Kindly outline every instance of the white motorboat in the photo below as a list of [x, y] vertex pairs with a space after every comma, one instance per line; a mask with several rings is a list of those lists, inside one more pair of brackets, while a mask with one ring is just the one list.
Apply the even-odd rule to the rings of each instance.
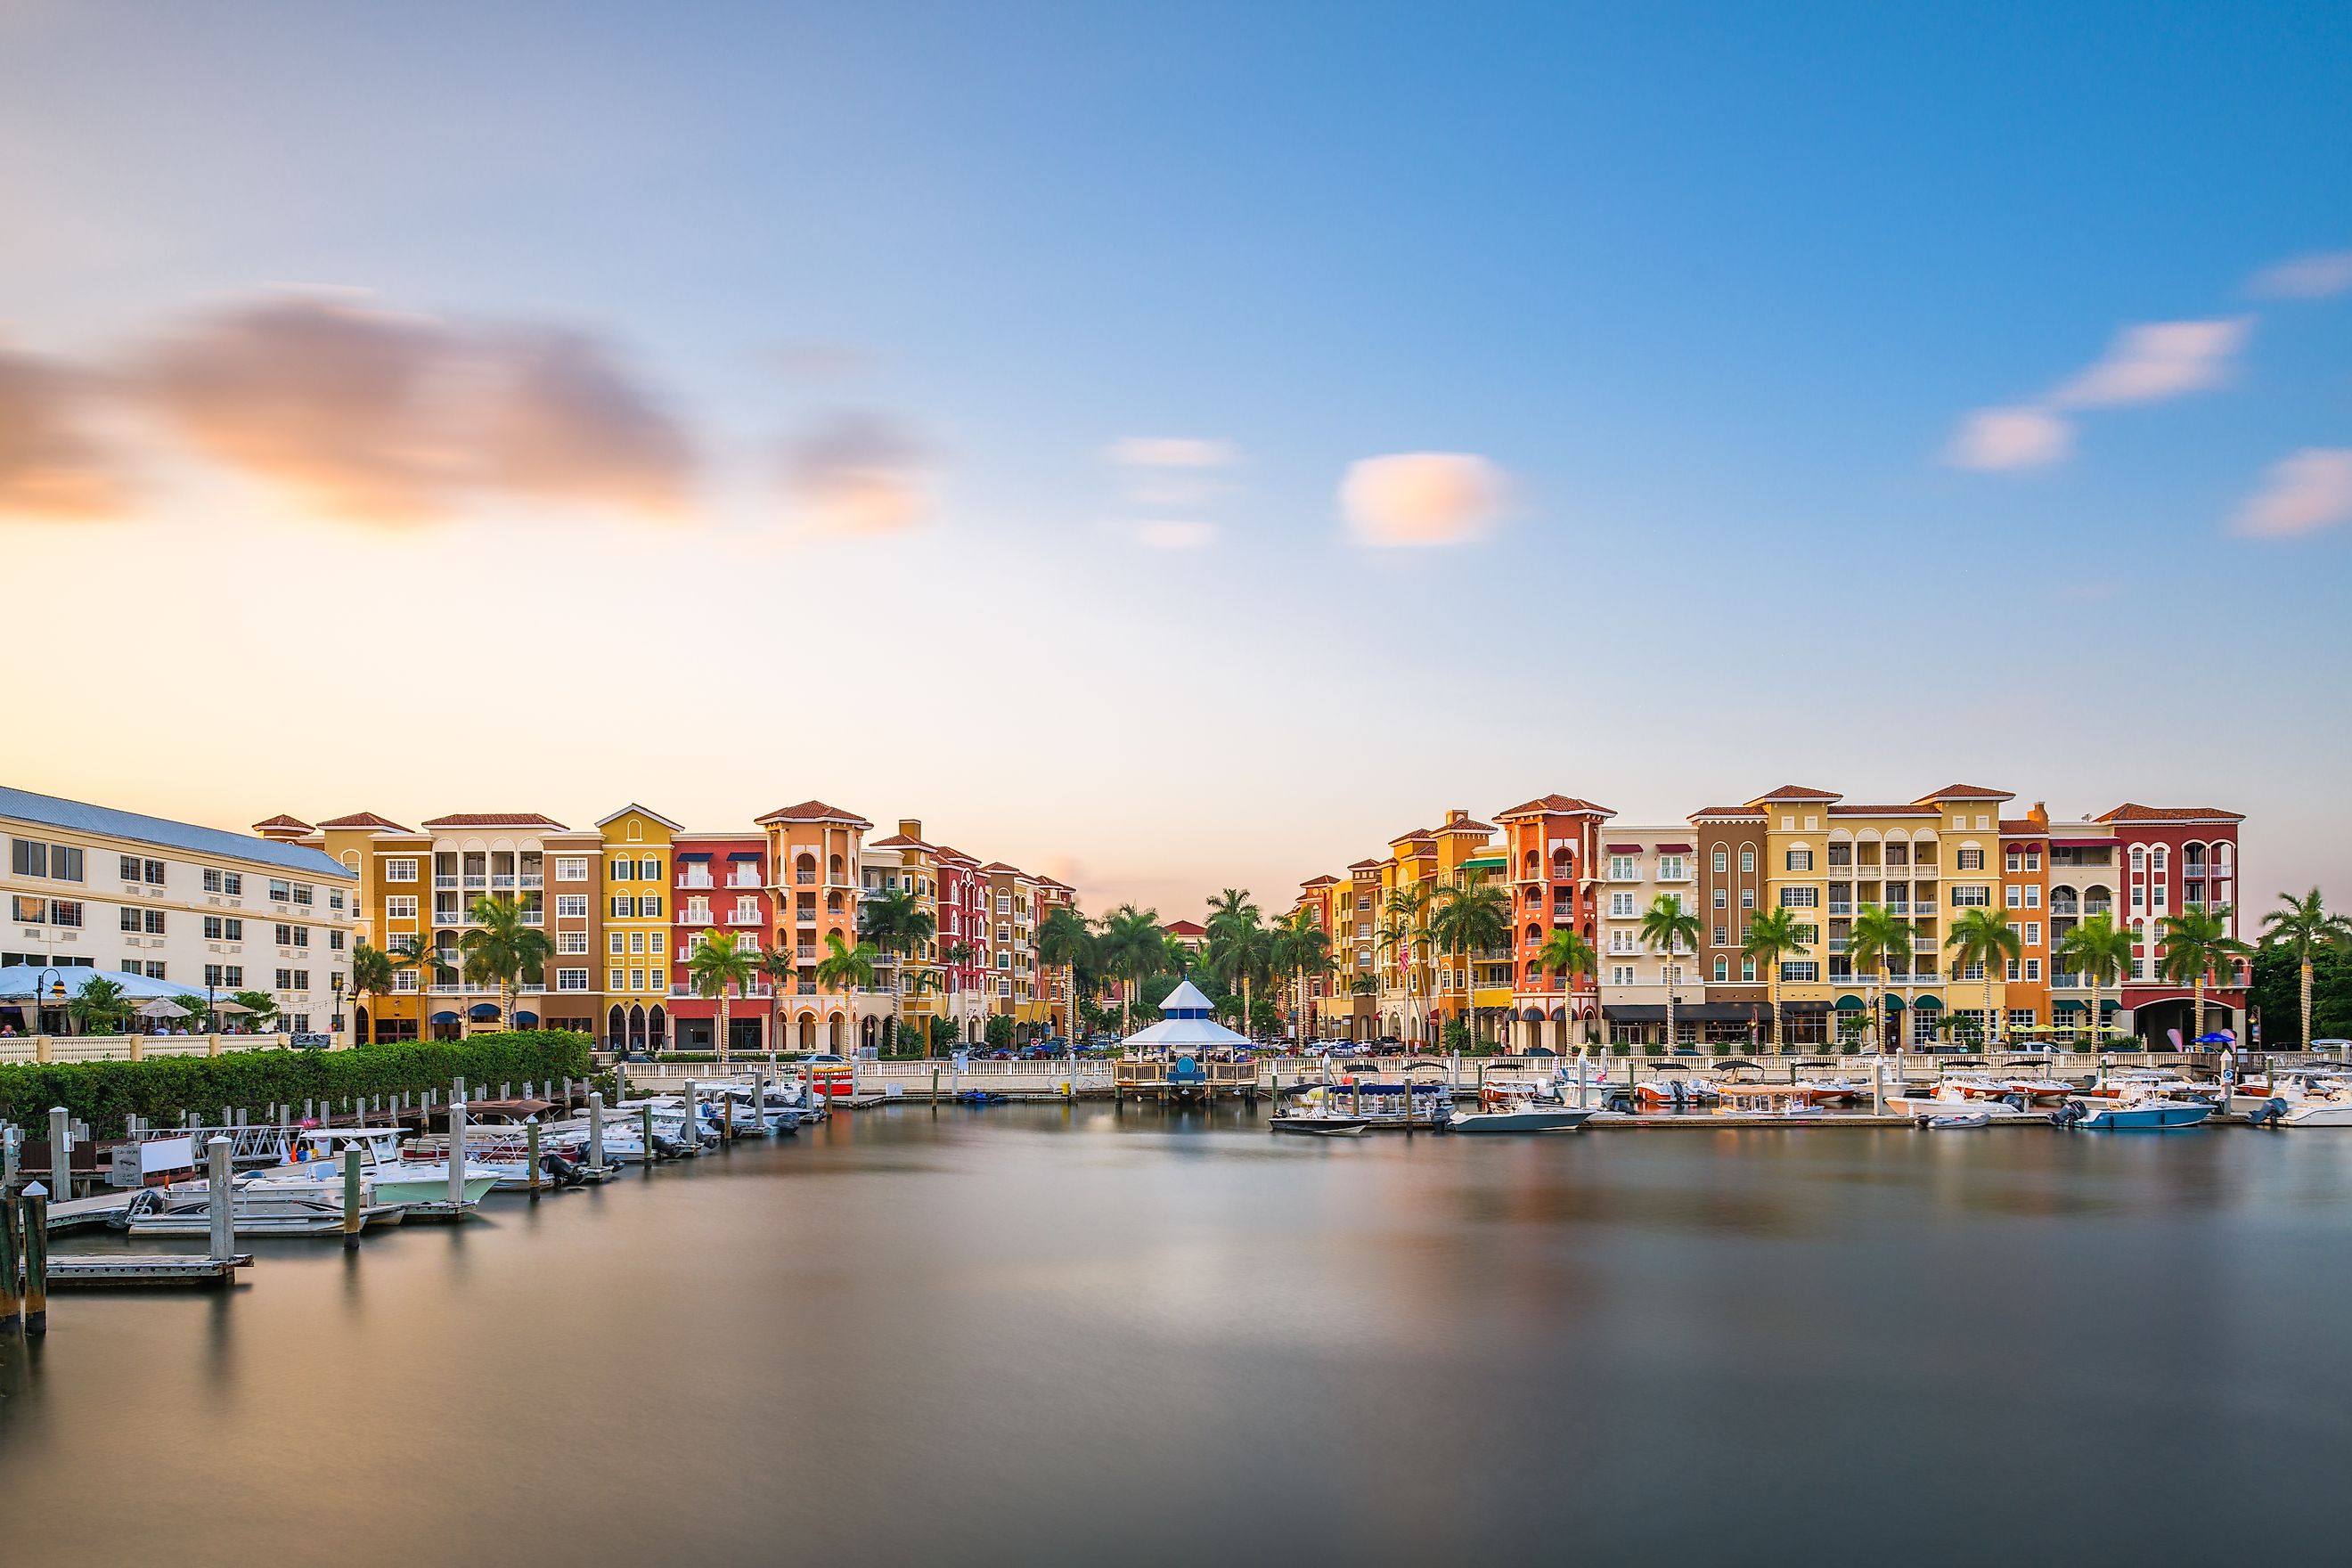
[[1909, 1116], [1923, 1122], [1934, 1117], [1974, 1113], [1984, 1114], [1990, 1121], [2046, 1122], [2050, 1120], [2048, 1112], [2010, 1103], [2009, 1100], [1971, 1096], [1948, 1085], [1928, 1095], [1887, 1095], [1886, 1103], [1890, 1111]]
[[1590, 1110], [1541, 1106], [1524, 1101], [1490, 1110], [1485, 1110], [1454, 1118], [1448, 1125], [1450, 1131], [1464, 1133], [1549, 1133], [1578, 1131], [1597, 1113]]
[[1370, 1118], [1351, 1116], [1319, 1109], [1293, 1112], [1278, 1112], [1269, 1119], [1269, 1131], [1274, 1132], [1329, 1137], [1349, 1137], [1364, 1135], [1370, 1125]]
[[[232, 1179], [229, 1194], [234, 1229], [241, 1236], [282, 1236], [322, 1234], [344, 1230], [343, 1192], [340, 1184], [263, 1180], [257, 1174]], [[141, 1190], [112, 1222], [136, 1236], [206, 1236], [210, 1232], [213, 1197], [209, 1180], [197, 1180]], [[406, 1205], [378, 1204], [363, 1182], [361, 1226], [399, 1224]]]
[[[362, 1178], [382, 1203], [399, 1203], [446, 1217], [449, 1200], [447, 1162], [404, 1159], [400, 1128], [362, 1128], [306, 1130], [296, 1145], [297, 1159], [254, 1173], [256, 1180], [276, 1183], [297, 1182], [328, 1185], [341, 1193], [343, 1151], [355, 1146], [362, 1152]], [[462, 1204], [470, 1209], [499, 1182], [499, 1171], [469, 1161], [462, 1180]]]
[[1924, 1119], [1923, 1125], [1929, 1130], [1948, 1131], [1981, 1129], [1991, 1125], [1993, 1118], [1984, 1110], [1979, 1109], [1932, 1116]]

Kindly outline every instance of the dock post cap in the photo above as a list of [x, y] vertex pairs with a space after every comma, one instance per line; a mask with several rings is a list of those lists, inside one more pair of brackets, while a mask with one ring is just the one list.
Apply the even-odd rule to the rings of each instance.
[[40, 1182], [35, 1181], [22, 1189], [22, 1195], [27, 1198], [48, 1196], [47, 1190]]

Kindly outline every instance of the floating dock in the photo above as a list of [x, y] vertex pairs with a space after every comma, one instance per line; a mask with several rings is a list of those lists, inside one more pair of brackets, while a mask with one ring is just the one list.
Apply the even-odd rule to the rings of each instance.
[[88, 1254], [55, 1253], [47, 1258], [47, 1278], [49, 1287], [85, 1286], [90, 1287], [216, 1283], [231, 1280], [237, 1269], [252, 1266], [253, 1255], [244, 1252], [219, 1258], [201, 1254]]

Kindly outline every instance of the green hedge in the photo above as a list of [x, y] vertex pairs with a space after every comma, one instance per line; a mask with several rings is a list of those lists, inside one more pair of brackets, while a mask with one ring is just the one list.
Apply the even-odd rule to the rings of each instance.
[[590, 1037], [563, 1030], [478, 1035], [464, 1041], [370, 1045], [339, 1051], [272, 1049], [233, 1052], [216, 1058], [189, 1057], [63, 1064], [0, 1065], [0, 1121], [44, 1129], [49, 1108], [62, 1105], [102, 1137], [120, 1134], [133, 1112], [152, 1123], [175, 1122], [190, 1109], [207, 1123], [226, 1105], [259, 1113], [266, 1104], [447, 1089], [460, 1075], [471, 1085], [586, 1078], [590, 1071]]

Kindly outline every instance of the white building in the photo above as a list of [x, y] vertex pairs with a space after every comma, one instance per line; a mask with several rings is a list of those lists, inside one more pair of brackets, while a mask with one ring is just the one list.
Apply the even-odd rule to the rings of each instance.
[[1601, 1011], [1612, 1043], [1662, 1043], [1670, 985], [1675, 1001], [1676, 1032], [1687, 1042], [1699, 1038], [1705, 990], [1696, 951], [1685, 945], [1667, 954], [1655, 951], [1643, 939], [1642, 916], [1660, 896], [1675, 899], [1686, 911], [1704, 916], [1699, 905], [1696, 835], [1688, 822], [1659, 826], [1612, 825], [1602, 826], [1593, 868], [1599, 878], [1598, 954]]
[[225, 996], [238, 990], [268, 992], [281, 1010], [283, 1030], [335, 1035], [337, 1044], [350, 1044], [343, 1012], [357, 904], [355, 875], [317, 849], [0, 786], [0, 835], [8, 841], [0, 878], [9, 921], [0, 931], [0, 967], [19, 963], [60, 969], [68, 992], [78, 987], [73, 969], [126, 972]]

